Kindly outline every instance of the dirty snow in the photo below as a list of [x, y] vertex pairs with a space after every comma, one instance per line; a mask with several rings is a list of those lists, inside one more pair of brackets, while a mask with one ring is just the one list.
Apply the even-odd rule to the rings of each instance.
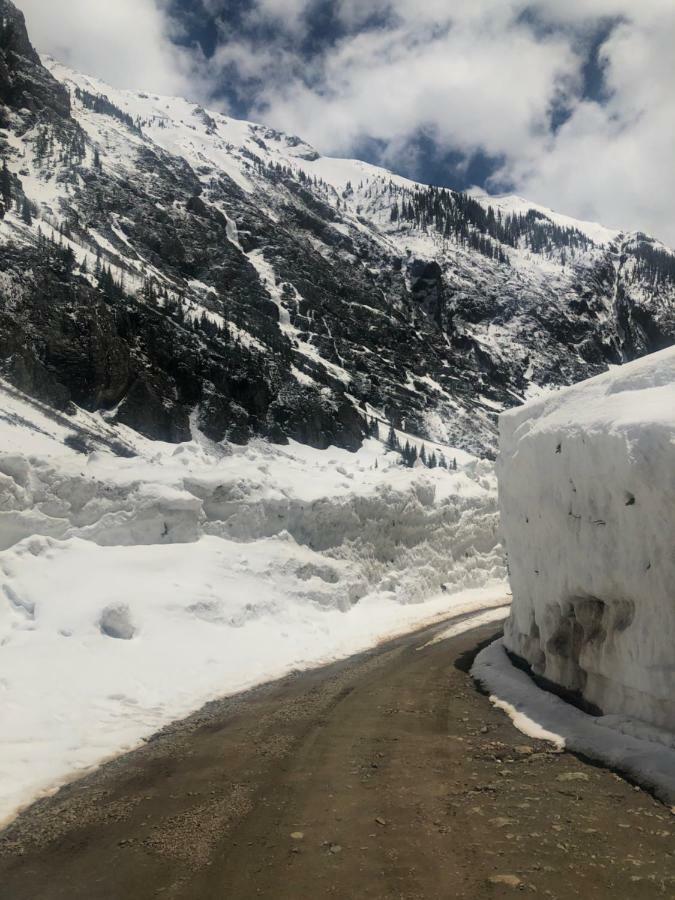
[[599, 761], [625, 774], [652, 791], [667, 804], [675, 805], [675, 735], [636, 722], [624, 716], [591, 716], [554, 695], [539, 688], [526, 673], [512, 664], [500, 639], [478, 653], [471, 674], [491, 695], [490, 700], [510, 716], [516, 728], [532, 738], [551, 741], [554, 745]]

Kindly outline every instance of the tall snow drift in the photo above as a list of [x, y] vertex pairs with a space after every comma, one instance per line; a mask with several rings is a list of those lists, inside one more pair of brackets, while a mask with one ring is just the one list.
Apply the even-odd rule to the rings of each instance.
[[536, 673], [580, 694], [605, 714], [623, 714], [675, 733], [675, 399], [675, 348], [662, 351], [500, 416], [500, 460], [498, 467], [502, 524], [508, 556], [514, 606], [504, 634], [507, 648], [527, 660]]
[[[195, 428], [193, 440], [177, 446], [152, 441], [82, 410], [70, 417], [56, 414], [0, 382], [0, 823], [20, 806], [112, 754], [128, 749], [172, 720], [190, 712], [208, 700], [305, 667], [340, 658], [373, 645], [384, 638], [448, 616], [505, 604], [505, 572], [497, 522], [496, 481], [492, 465], [457, 451], [458, 470], [402, 468], [382, 443], [369, 439], [357, 454], [334, 448], [322, 452], [296, 443], [283, 448], [257, 441], [244, 448], [213, 444]], [[106, 442], [127, 448], [125, 459], [106, 449]], [[73, 445], [92, 448], [79, 453]]]

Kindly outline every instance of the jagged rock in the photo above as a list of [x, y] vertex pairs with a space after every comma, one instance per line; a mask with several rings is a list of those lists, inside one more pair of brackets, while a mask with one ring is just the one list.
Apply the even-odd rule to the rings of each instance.
[[580, 772], [569, 772], [558, 775], [556, 780], [560, 782], [569, 782], [578, 781], [578, 782], [585, 781], [583, 782], [589, 781], [589, 777], [586, 773]]
[[28, 110], [32, 113], [52, 117], [68, 117], [70, 113], [70, 102], [67, 90], [41, 65], [40, 58], [30, 42], [23, 13], [7, 0], [0, 0], [0, 103], [14, 110]]

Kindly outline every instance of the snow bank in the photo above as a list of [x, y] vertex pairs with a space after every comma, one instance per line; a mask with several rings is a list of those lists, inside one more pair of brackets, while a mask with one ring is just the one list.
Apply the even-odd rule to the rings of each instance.
[[514, 606], [505, 630], [506, 647], [528, 661], [535, 672], [580, 694], [606, 714], [626, 715], [675, 733], [675, 350], [670, 348], [500, 416], [500, 459], [498, 467], [502, 524], [507, 549]]
[[504, 649], [503, 640], [498, 640], [477, 655], [471, 674], [491, 695], [491, 702], [506, 712], [520, 731], [535, 739], [549, 741], [558, 747], [598, 760], [630, 777], [652, 791], [667, 804], [675, 805], [675, 735], [637, 722], [625, 716], [591, 716], [536, 686], [526, 673], [513, 666]]
[[[281, 449], [261, 442], [241, 449], [214, 445], [196, 431], [194, 441], [178, 446], [153, 443], [124, 428], [113, 428], [100, 416], [53, 417], [44, 408], [0, 387], [0, 688], [3, 710], [0, 734], [0, 820], [42, 792], [109, 756], [132, 747], [159, 728], [213, 698], [301, 668], [344, 657], [390, 636], [454, 614], [494, 607], [505, 603], [504, 565], [497, 527], [496, 479], [491, 465], [473, 459], [457, 471], [405, 469], [377, 441], [369, 441], [357, 455], [336, 449], [321, 452], [296, 444]], [[113, 438], [136, 452], [133, 458], [119, 458], [104, 448]], [[70, 448], [84, 441], [95, 449], [87, 455]]]

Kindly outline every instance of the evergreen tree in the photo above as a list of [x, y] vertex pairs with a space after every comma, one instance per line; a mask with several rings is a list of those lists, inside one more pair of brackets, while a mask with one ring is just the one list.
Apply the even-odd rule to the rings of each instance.
[[31, 226], [33, 222], [33, 216], [30, 201], [25, 196], [22, 203], [21, 216], [22, 220], [26, 225]]
[[182, 324], [185, 320], [184, 296], [179, 295], [177, 299], [176, 314], [177, 321]]
[[12, 206], [12, 186], [11, 175], [8, 168], [6, 159], [4, 160], [2, 170], [0, 173], [0, 192], [3, 201], [5, 212], [11, 211]]
[[457, 468], [457, 462], [456, 458], [453, 458], [453, 463], [452, 467], [456, 472]]
[[400, 445], [395, 431], [392, 425], [390, 425], [389, 431], [387, 439], [387, 445], [388, 449], [396, 451], [400, 451]]
[[415, 466], [418, 456], [416, 445], [412, 444], [410, 447], [409, 456], [409, 460], [408, 464], [411, 468]]
[[70, 245], [67, 245], [61, 252], [62, 273], [65, 280], [69, 280], [74, 271], [76, 263], [76, 258], [74, 250]]
[[35, 144], [36, 152], [36, 156], [40, 159], [44, 158], [50, 145], [49, 138], [46, 129], [43, 128], [38, 132]]
[[432, 451], [432, 453], [429, 459], [428, 463], [428, 467], [432, 469], [437, 467], [438, 464], [436, 456], [435, 451]]
[[158, 304], [157, 294], [155, 284], [151, 278], [144, 279], [144, 281], [141, 293], [143, 300], [149, 305], [156, 308]]
[[425, 445], [423, 443], [421, 450], [419, 454], [419, 458], [426, 466], [427, 464], [427, 457]]
[[117, 299], [121, 295], [120, 285], [116, 283], [110, 267], [103, 266], [98, 277], [98, 284], [105, 298], [109, 300]]

